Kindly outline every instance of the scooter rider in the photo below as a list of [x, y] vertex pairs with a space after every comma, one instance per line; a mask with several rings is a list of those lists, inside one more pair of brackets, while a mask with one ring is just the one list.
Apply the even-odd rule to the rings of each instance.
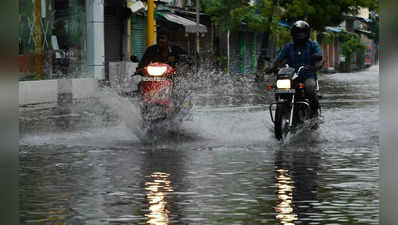
[[300, 20], [295, 22], [291, 28], [291, 34], [293, 41], [285, 45], [281, 51], [280, 51], [272, 65], [273, 66], [265, 71], [269, 73], [286, 64], [296, 69], [296, 71], [302, 66], [304, 66], [303, 74], [305, 91], [307, 97], [311, 103], [312, 116], [317, 116], [319, 105], [318, 97], [316, 93], [317, 75], [316, 71], [320, 69], [323, 64], [322, 55], [322, 51], [320, 47], [316, 42], [309, 40], [311, 29], [307, 22]]
[[166, 63], [172, 66], [176, 66], [180, 62], [182, 57], [187, 55], [186, 51], [180, 47], [175, 45], [169, 45], [169, 33], [167, 29], [162, 28], [157, 31], [157, 44], [151, 46], [147, 48], [137, 68], [137, 71], [143, 68], [149, 64], [153, 62], [161, 62]]
[[[173, 84], [173, 101], [179, 104], [183, 104], [186, 96], [187, 91], [184, 87], [184, 81], [187, 76], [186, 76], [191, 70], [193, 63], [192, 59], [185, 50], [178, 46], [169, 44], [169, 39], [170, 35], [169, 31], [164, 28], [159, 28], [157, 32], [157, 44], [151, 46], [147, 48], [136, 70], [136, 74], [140, 74], [146, 66], [151, 63], [158, 62], [165, 63], [175, 68], [177, 76], [172, 76]], [[138, 83], [139, 88], [140, 83]]]

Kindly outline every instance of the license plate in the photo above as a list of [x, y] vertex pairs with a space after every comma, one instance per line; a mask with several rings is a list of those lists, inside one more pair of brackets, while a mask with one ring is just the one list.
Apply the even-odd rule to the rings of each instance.
[[167, 79], [163, 77], [143, 77], [142, 80], [145, 81], [164, 81]]
[[286, 90], [281, 90], [277, 89], [277, 90], [272, 91], [277, 94], [294, 94], [295, 92], [295, 90], [294, 89]]

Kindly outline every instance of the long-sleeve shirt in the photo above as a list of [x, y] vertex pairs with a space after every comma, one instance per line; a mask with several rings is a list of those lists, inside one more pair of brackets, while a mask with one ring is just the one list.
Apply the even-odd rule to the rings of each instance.
[[[299, 68], [299, 67], [308, 65], [311, 66], [315, 66], [317, 61], [313, 58], [313, 55], [316, 54], [322, 56], [323, 54], [321, 49], [318, 43], [312, 41], [308, 41], [305, 45], [301, 50], [297, 49], [293, 43], [289, 43], [284, 46], [284, 47], [279, 53], [276, 58], [276, 60], [281, 62], [285, 60], [287, 60], [287, 64], [291, 67], [295, 68], [297, 72]], [[317, 73], [315, 72], [308, 72], [302, 75], [306, 78], [311, 77], [317, 79]]]

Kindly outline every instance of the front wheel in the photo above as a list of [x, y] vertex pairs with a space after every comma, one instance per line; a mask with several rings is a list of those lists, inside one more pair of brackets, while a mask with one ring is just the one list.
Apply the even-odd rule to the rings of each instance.
[[289, 109], [286, 105], [278, 104], [276, 108], [275, 115], [274, 127], [274, 131], [275, 137], [279, 140], [283, 140], [287, 135], [289, 131], [289, 121], [290, 117], [289, 113], [290, 113]]

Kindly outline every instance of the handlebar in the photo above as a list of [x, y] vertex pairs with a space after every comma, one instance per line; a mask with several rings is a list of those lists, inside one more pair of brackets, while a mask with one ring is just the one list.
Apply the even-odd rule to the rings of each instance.
[[130, 76], [142, 75], [143, 71], [144, 73], [144, 68], [139, 68], [141, 69], [137, 69], [133, 75]]

